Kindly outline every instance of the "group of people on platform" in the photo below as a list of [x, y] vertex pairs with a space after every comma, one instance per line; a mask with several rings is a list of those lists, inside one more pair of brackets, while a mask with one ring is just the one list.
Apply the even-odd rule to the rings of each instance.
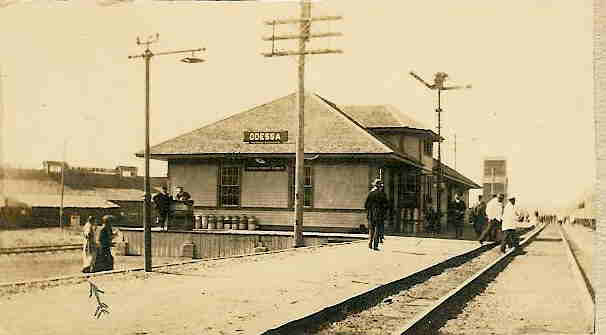
[[[480, 194], [478, 204], [471, 209], [470, 219], [479, 242], [483, 244], [487, 240], [496, 241], [498, 238], [499, 227], [502, 233], [501, 250], [504, 254], [508, 248], [516, 248], [519, 244], [519, 238], [516, 234], [518, 223], [524, 217], [515, 205], [516, 200], [515, 196], [509, 196], [506, 203], [504, 194], [494, 194], [491, 200], [485, 203]], [[391, 209], [390, 203], [384, 191], [384, 185], [381, 179], [375, 179], [371, 185], [371, 190], [366, 199], [364, 206], [367, 212], [367, 216], [369, 232], [369, 242], [368, 247], [372, 250], [379, 250], [378, 245], [384, 241], [385, 222]], [[463, 235], [463, 229], [467, 207], [460, 193], [456, 193], [454, 200], [448, 206], [448, 223], [455, 229], [455, 238], [460, 239]], [[425, 219], [428, 223], [428, 230], [434, 234], [439, 234], [440, 230], [439, 215], [431, 206], [426, 206]], [[533, 221], [539, 221], [539, 214], [536, 210]]]
[[163, 230], [168, 230], [168, 223], [170, 215], [170, 203], [174, 200], [186, 202], [191, 202], [191, 196], [188, 192], [187, 193], [181, 185], [177, 187], [177, 192], [174, 198], [168, 193], [168, 189], [166, 186], [162, 186], [162, 191], [153, 196], [152, 200], [158, 213], [158, 217], [157, 222]]
[[95, 217], [89, 216], [86, 223], [83, 228], [83, 235], [85, 243], [83, 247], [83, 264], [82, 273], [88, 273], [113, 270], [114, 266], [114, 259], [111, 252], [112, 242], [114, 235], [112, 228], [112, 224], [114, 221], [114, 216], [110, 215], [104, 215], [99, 225]]

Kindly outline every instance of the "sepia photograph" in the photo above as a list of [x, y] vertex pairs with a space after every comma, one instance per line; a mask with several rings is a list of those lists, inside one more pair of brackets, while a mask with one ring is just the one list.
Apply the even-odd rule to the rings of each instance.
[[598, 240], [600, 123], [596, 106], [600, 105], [599, 51], [600, 7], [594, 0], [434, 1], [271, 0], [247, 1], [145, 0], [0, 0], [0, 316], [0, 334], [97, 334], [412, 335], [597, 334]]

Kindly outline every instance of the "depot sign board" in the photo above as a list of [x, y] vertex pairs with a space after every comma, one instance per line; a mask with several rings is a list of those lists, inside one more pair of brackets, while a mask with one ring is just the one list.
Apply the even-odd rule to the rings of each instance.
[[286, 143], [288, 140], [288, 131], [244, 131], [244, 142], [252, 144], [275, 144]]

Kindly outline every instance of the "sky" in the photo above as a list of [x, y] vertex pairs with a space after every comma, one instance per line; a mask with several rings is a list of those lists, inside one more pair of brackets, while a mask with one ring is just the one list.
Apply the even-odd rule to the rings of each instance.
[[[313, 40], [309, 48], [341, 48], [345, 53], [307, 57], [306, 88], [340, 104], [390, 104], [430, 127], [436, 127], [436, 95], [407, 74], [412, 70], [429, 81], [437, 71], [449, 73], [451, 84], [473, 84], [473, 89], [442, 93], [443, 160], [454, 168], [454, 133], [457, 138], [456, 169], [481, 184], [483, 157], [506, 156], [511, 192], [517, 194], [520, 203], [545, 206], [568, 203], [593, 186], [595, 178], [595, 145], [593, 99], [592, 0], [436, 1], [375, 1], [325, 0], [314, 3], [311, 15], [342, 15], [344, 20], [313, 23], [312, 32], [341, 32], [344, 36]], [[112, 168], [118, 165], [136, 165], [142, 174], [144, 161], [133, 155], [144, 147], [144, 61], [126, 58], [143, 52], [135, 38], [160, 33], [160, 40], [151, 46], [154, 52], [204, 47], [208, 51], [198, 54], [207, 62], [189, 65], [178, 60], [185, 55], [170, 55], [153, 58], [151, 66], [151, 145], [157, 144], [215, 121], [294, 92], [298, 81], [295, 57], [264, 58], [260, 53], [271, 50], [271, 43], [260, 38], [272, 33], [263, 20], [299, 16], [299, 4], [288, 2], [241, 3], [174, 1], [139, 1], [111, 6], [98, 6], [95, 2], [28, 0], [0, 7], [0, 53], [3, 162], [20, 167], [39, 168], [44, 160], [67, 160], [71, 165]], [[166, 162], [152, 161], [151, 175], [166, 175]], [[294, 25], [279, 26], [278, 33], [295, 32]], [[292, 49], [295, 44], [279, 42], [278, 49]]]

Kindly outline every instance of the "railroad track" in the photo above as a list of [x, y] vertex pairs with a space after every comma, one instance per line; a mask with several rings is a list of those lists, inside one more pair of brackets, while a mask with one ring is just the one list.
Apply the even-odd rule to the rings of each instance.
[[18, 254], [35, 253], [55, 252], [62, 251], [68, 251], [82, 249], [84, 245], [80, 244], [62, 244], [64, 245], [41, 246], [13, 247], [15, 248], [0, 248], [0, 255]]
[[397, 281], [392, 282], [327, 308], [301, 319], [295, 320], [263, 333], [263, 335], [286, 334], [324, 335], [399, 334], [432, 334], [439, 326], [440, 318], [453, 313], [443, 313], [451, 307], [451, 301], [467, 294], [472, 283], [491, 272], [495, 275], [495, 268], [504, 268], [513, 255], [530, 242], [545, 226], [540, 226], [531, 231], [526, 231], [522, 237], [519, 248], [503, 254], [497, 251], [487, 252], [498, 246], [497, 242], [488, 244], [429, 267]]

